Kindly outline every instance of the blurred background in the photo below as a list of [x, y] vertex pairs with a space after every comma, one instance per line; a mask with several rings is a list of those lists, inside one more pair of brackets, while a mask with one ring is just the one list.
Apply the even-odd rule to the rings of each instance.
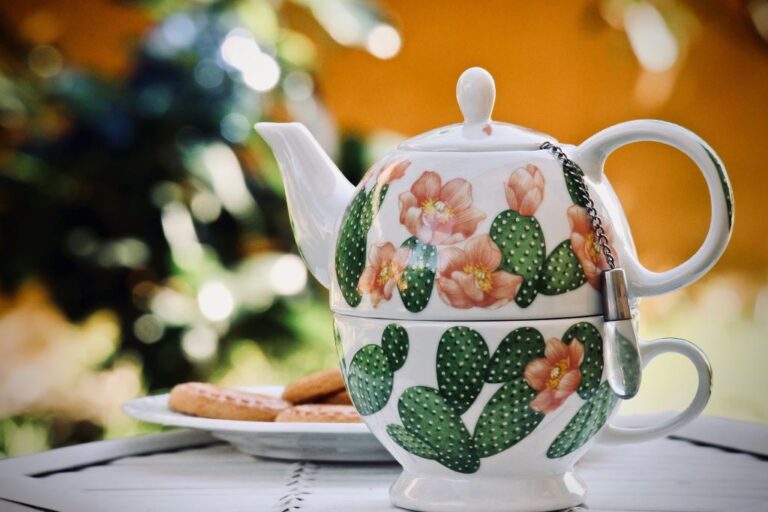
[[[642, 302], [642, 336], [677, 336], [694, 340], [710, 356], [715, 371], [714, 392], [707, 413], [768, 423], [768, 245], [766, 147], [768, 140], [768, 0], [683, 1], [579, 0], [546, 3], [377, 0], [4, 0], [0, 5], [0, 456], [13, 456], [84, 441], [133, 435], [154, 429], [123, 416], [119, 404], [133, 397], [165, 391], [178, 382], [201, 379], [229, 386], [280, 383], [336, 363], [326, 293], [307, 273], [292, 239], [279, 174], [268, 150], [251, 129], [256, 120], [296, 120], [306, 123], [351, 180], [357, 181], [367, 167], [406, 136], [461, 120], [454, 98], [455, 80], [466, 67], [480, 64], [494, 74], [498, 92], [494, 118], [534, 128], [575, 144], [612, 123], [649, 116], [682, 124], [702, 135], [718, 152], [729, 170], [736, 198], [736, 228], [728, 251], [710, 274], [687, 290]], [[670, 268], [690, 256], [702, 241], [710, 218], [705, 184], [692, 163], [675, 150], [644, 142], [616, 152], [606, 169], [627, 210], [642, 260], [655, 271]], [[681, 359], [671, 356], [650, 365], [641, 395], [621, 407], [625, 413], [652, 413], [684, 407], [694, 388], [694, 371]]]

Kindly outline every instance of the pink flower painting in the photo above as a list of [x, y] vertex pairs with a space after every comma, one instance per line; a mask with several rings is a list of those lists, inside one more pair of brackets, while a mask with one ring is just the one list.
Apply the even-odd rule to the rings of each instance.
[[580, 384], [581, 376], [579, 368], [584, 356], [584, 348], [582, 343], [574, 337], [568, 345], [556, 338], [550, 338], [545, 344], [545, 357], [533, 359], [527, 365], [524, 371], [524, 378], [531, 387], [538, 392], [537, 396], [530, 404], [531, 408], [546, 414], [555, 410], [563, 404], [567, 398], [577, 390]]
[[398, 159], [387, 164], [379, 173], [376, 179], [377, 185], [381, 186], [386, 185], [402, 177], [411, 163], [408, 159]]
[[361, 181], [362, 185], [367, 185], [375, 174], [376, 177], [376, 185], [381, 186], [388, 184], [404, 176], [405, 172], [411, 163], [408, 159], [403, 158], [399, 158], [384, 164], [377, 163], [369, 168], [364, 175]]
[[392, 244], [388, 242], [373, 246], [368, 257], [368, 263], [360, 277], [358, 284], [358, 289], [361, 293], [370, 295], [372, 306], [377, 307], [382, 300], [387, 301], [391, 299], [394, 290], [407, 264], [411, 251], [407, 248], [397, 248]]
[[[598, 243], [586, 209], [575, 204], [568, 208], [567, 213], [571, 229], [570, 241], [572, 250], [579, 260], [587, 280], [594, 289], [600, 290], [600, 273], [610, 267]], [[618, 259], [617, 253], [610, 242], [611, 236], [610, 226], [604, 221], [603, 223], [614, 258]]]
[[525, 216], [533, 216], [543, 200], [545, 182], [543, 174], [539, 168], [531, 164], [528, 164], [524, 167], [517, 168], [510, 176], [505, 185], [505, 192], [508, 205], [513, 210]]
[[426, 171], [414, 182], [409, 191], [399, 195], [400, 221], [409, 232], [425, 243], [440, 245], [449, 245], [466, 240], [474, 233], [478, 225], [486, 216], [482, 211], [472, 206], [472, 186], [468, 181], [460, 178], [451, 180], [443, 185], [441, 178], [436, 172]]
[[514, 299], [523, 281], [522, 277], [498, 269], [502, 259], [501, 252], [488, 235], [483, 234], [468, 240], [463, 250], [455, 247], [444, 248], [440, 251], [437, 284], [438, 292], [443, 301], [454, 307], [464, 309], [475, 307], [498, 308]]

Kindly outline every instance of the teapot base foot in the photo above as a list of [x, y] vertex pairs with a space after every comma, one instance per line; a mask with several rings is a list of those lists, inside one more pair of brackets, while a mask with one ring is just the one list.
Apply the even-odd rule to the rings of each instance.
[[422, 512], [463, 512], [469, 510], [476, 512], [543, 512], [567, 509], [584, 503], [586, 495], [586, 488], [581, 478], [572, 470], [563, 474], [524, 478], [496, 477], [473, 475], [462, 475], [455, 477], [437, 477], [412, 474], [404, 471], [390, 489], [391, 502], [397, 507]]

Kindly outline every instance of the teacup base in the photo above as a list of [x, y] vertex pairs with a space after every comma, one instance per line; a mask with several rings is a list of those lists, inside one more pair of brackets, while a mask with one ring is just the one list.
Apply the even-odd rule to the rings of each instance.
[[573, 471], [558, 475], [551, 475], [528, 478], [486, 477], [468, 476], [464, 478], [441, 478], [412, 474], [404, 471], [390, 489], [391, 502], [396, 506], [411, 510], [425, 512], [464, 512], [470, 510], [474, 512], [544, 512], [566, 509], [585, 503], [586, 489], [581, 478]]

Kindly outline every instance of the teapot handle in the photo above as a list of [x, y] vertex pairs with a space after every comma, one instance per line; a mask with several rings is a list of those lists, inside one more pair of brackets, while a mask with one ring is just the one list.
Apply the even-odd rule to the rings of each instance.
[[575, 149], [572, 158], [584, 171], [586, 176], [595, 183], [603, 180], [605, 160], [613, 151], [629, 143], [643, 141], [660, 142], [679, 149], [695, 162], [705, 179], [709, 190], [711, 209], [711, 217], [709, 230], [704, 242], [694, 255], [675, 268], [662, 272], [649, 271], [632, 253], [623, 254], [625, 260], [620, 263], [626, 272], [630, 288], [635, 295], [642, 296], [660, 295], [683, 287], [695, 281], [707, 272], [721, 256], [729, 240], [733, 223], [733, 202], [730, 184], [724, 167], [718, 156], [705, 141], [692, 132], [676, 124], [655, 120], [635, 120], [614, 125], [592, 136]]

